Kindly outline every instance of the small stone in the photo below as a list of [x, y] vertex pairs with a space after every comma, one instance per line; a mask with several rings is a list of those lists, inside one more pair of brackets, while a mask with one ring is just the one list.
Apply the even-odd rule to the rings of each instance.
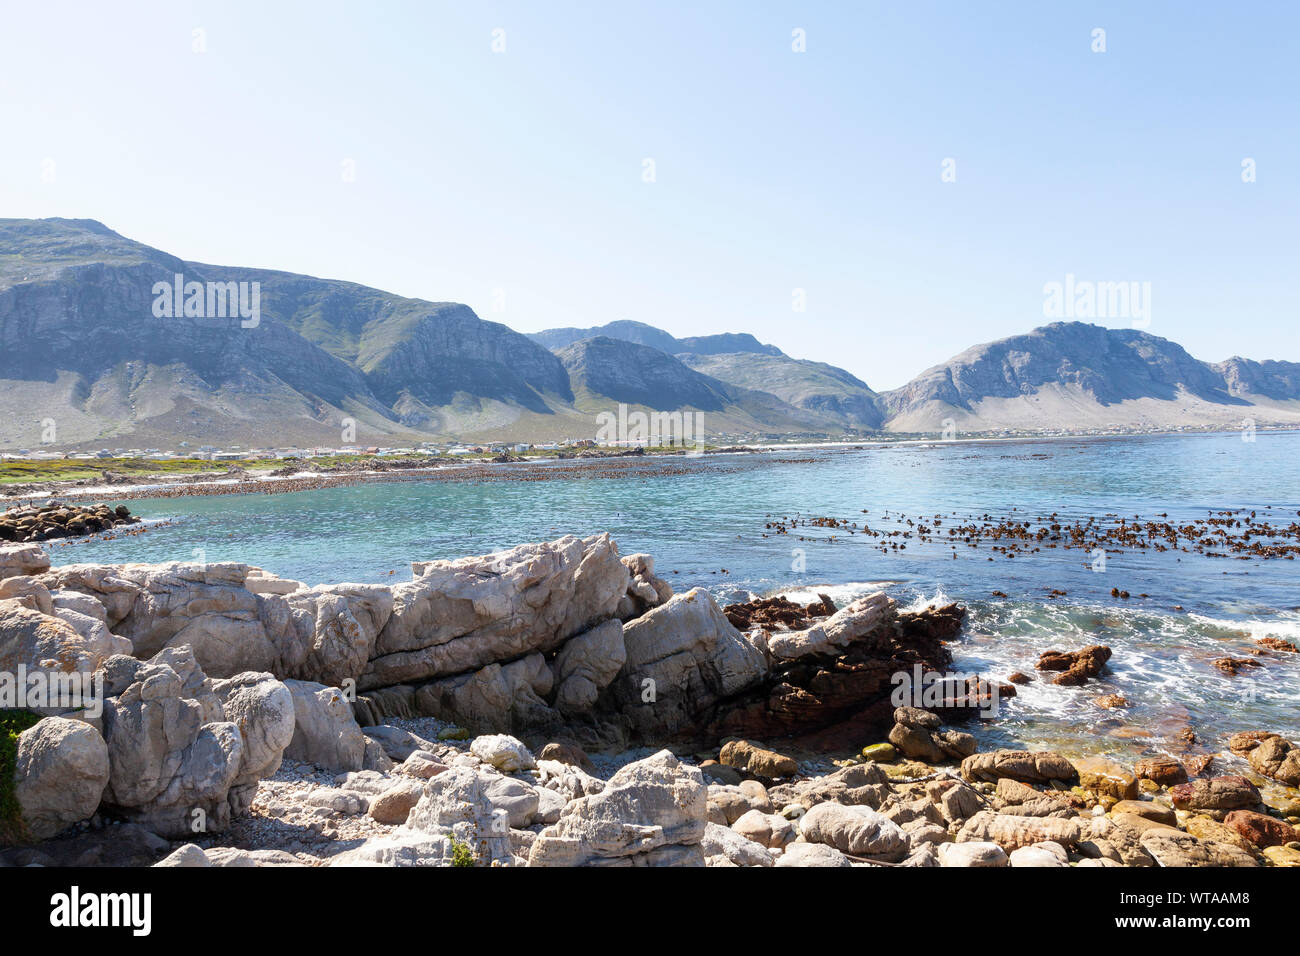
[[899, 758], [896, 749], [890, 743], [879, 743], [862, 748], [861, 757], [865, 760], [881, 763], [890, 763]]

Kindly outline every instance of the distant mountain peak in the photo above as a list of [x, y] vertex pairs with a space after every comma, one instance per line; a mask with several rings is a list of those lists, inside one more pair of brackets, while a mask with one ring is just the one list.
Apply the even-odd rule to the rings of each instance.
[[531, 339], [554, 351], [585, 339], [602, 336], [652, 347], [671, 355], [687, 353], [706, 355], [730, 353], [746, 353], [779, 356], [785, 354], [775, 346], [761, 343], [750, 333], [726, 333], [678, 338], [659, 328], [633, 320], [616, 320], [605, 325], [591, 328], [558, 328], [530, 334]]

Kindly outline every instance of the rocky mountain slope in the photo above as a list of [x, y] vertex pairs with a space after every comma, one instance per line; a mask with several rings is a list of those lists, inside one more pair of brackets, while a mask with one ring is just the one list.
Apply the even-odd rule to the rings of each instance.
[[761, 343], [748, 333], [728, 333], [678, 338], [663, 330], [635, 321], [619, 320], [594, 328], [558, 328], [530, 334], [530, 338], [549, 349], [556, 350], [585, 339], [602, 336], [652, 347], [668, 354], [688, 353], [705, 355], [735, 353], [777, 356], [784, 355], [777, 347]]
[[[882, 428], [898, 432], [1064, 429], [1293, 423], [1300, 422], [1300, 364], [1235, 358], [1211, 366], [1170, 341], [1138, 331], [1062, 322], [970, 349], [884, 395], [841, 368], [788, 355], [744, 332], [679, 338], [644, 323], [621, 321], [592, 329], [555, 329], [527, 336], [480, 318], [466, 305], [406, 298], [356, 284], [274, 271], [189, 262], [129, 239], [92, 220], [0, 220], [0, 447], [175, 447], [177, 443], [254, 446], [388, 444], [425, 439], [538, 441], [593, 436], [599, 414], [621, 404], [659, 411], [700, 411], [706, 436], [815, 434], [836, 437]], [[184, 295], [160, 311], [156, 284], [170, 287], [177, 275], [210, 289], [258, 288], [257, 318], [214, 317], [210, 307], [190, 314]]]
[[1007, 428], [1056, 429], [1115, 425], [1162, 427], [1211, 424], [1230, 425], [1251, 418], [1261, 421], [1300, 421], [1300, 402], [1288, 406], [1298, 396], [1296, 367], [1290, 363], [1258, 363], [1234, 358], [1217, 366], [1195, 359], [1176, 343], [1138, 330], [1105, 328], [1078, 322], [1056, 322], [1030, 332], [970, 348], [945, 363], [929, 369], [903, 387], [882, 394], [890, 431], [934, 431], [943, 429], [945, 420], [962, 430]]
[[736, 386], [693, 370], [677, 358], [648, 346], [602, 336], [579, 341], [556, 352], [569, 373], [578, 407], [593, 414], [612, 410], [612, 403], [624, 403], [631, 409], [658, 411], [691, 410], [705, 433], [775, 430], [787, 432], [827, 432], [841, 428], [838, 417], [801, 408], [785, 402], [766, 391]]
[[655, 349], [716, 380], [748, 391], [763, 392], [782, 403], [811, 414], [806, 418], [833, 432], [845, 429], [878, 428], [885, 418], [878, 397], [866, 384], [844, 370], [828, 364], [791, 358], [774, 346], [762, 343], [746, 332], [679, 338], [642, 322], [618, 321], [590, 329], [562, 328], [532, 334], [530, 338], [558, 352], [584, 340], [598, 337], [624, 341]]

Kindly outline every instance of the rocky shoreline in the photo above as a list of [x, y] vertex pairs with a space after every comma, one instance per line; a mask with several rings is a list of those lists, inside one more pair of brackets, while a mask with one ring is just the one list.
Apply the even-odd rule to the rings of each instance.
[[120, 505], [113, 508], [103, 504], [93, 507], [70, 505], [55, 501], [50, 501], [41, 506], [13, 507], [0, 512], [0, 542], [38, 542], [57, 538], [86, 536], [140, 523], [141, 519], [132, 515], [126, 506]]
[[[83, 675], [100, 696], [70, 707], [64, 697], [6, 703], [0, 684], [0, 785], [0, 864], [216, 865], [1211, 866], [1300, 866], [1300, 749], [1278, 735], [1248, 727], [1221, 744], [1225, 754], [1195, 766], [1164, 755], [1129, 768], [1101, 758], [1004, 749], [982, 752], [960, 723], [1011, 684], [968, 678], [925, 709], [896, 701], [898, 674], [948, 671], [965, 610], [955, 605], [903, 611], [883, 592], [838, 607], [826, 596], [804, 607], [778, 598], [721, 607], [701, 588], [675, 595], [647, 555], [622, 555], [607, 534], [526, 545], [482, 557], [414, 563], [408, 584], [307, 586], [240, 563], [53, 566], [37, 542], [0, 545], [0, 674], [25, 674], [28, 691]], [[1038, 669], [1081, 683], [1105, 666], [1109, 648], [1044, 655]]]
[[[585, 473], [619, 475], [625, 470], [664, 459], [739, 454], [767, 455], [764, 449], [739, 446], [709, 448], [697, 453], [684, 450], [586, 450], [578, 452], [559, 452], [550, 458], [524, 457], [505, 454], [486, 459], [457, 460], [432, 457], [414, 459], [367, 457], [331, 465], [295, 460], [274, 469], [252, 470], [233, 464], [220, 471], [181, 473], [126, 474], [103, 469], [98, 477], [0, 484], [0, 496], [30, 506], [54, 497], [73, 499], [102, 496], [111, 488], [113, 497], [120, 500], [257, 493], [281, 493], [363, 483], [417, 480], [481, 481], [486, 480], [541, 480], [573, 474], [576, 468]], [[524, 468], [500, 469], [500, 465], [520, 465]]]

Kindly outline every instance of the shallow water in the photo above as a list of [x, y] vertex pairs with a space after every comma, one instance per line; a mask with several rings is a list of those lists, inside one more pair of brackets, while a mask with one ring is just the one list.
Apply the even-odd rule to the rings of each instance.
[[[610, 477], [598, 471], [545, 481], [401, 481], [286, 494], [154, 499], [131, 503], [146, 519], [171, 521], [136, 537], [54, 544], [54, 563], [191, 560], [247, 562], [304, 582], [410, 580], [410, 561], [485, 553], [515, 544], [609, 530], [624, 554], [647, 551], [676, 590], [706, 586], [724, 603], [754, 594], [829, 592], [838, 604], [884, 586], [904, 604], [938, 599], [961, 601], [971, 611], [956, 653], [956, 668], [1003, 678], [1015, 669], [1031, 673], [1039, 652], [1105, 642], [1115, 650], [1107, 675], [1083, 688], [1062, 688], [1035, 679], [978, 731], [988, 742], [1111, 753], [1125, 759], [1165, 749], [1179, 752], [1177, 733], [1190, 724], [1206, 752], [1222, 750], [1224, 734], [1266, 728], [1300, 740], [1300, 655], [1269, 655], [1262, 666], [1232, 678], [1209, 666], [1214, 656], [1245, 656], [1262, 635], [1300, 641], [1300, 568], [1295, 560], [1218, 559], [1180, 551], [1110, 554], [1100, 572], [1085, 549], [1048, 549], [989, 561], [990, 548], [905, 539], [906, 550], [881, 552], [881, 540], [828, 528], [803, 528], [777, 535], [765, 526], [776, 519], [825, 516], [906, 531], [906, 519], [1036, 518], [1055, 512], [1065, 521], [1109, 514], [1191, 520], [1219, 510], [1252, 509], [1275, 524], [1289, 524], [1300, 512], [1300, 433], [1260, 433], [1249, 443], [1236, 434], [1100, 439], [870, 446], [640, 461], [633, 474]], [[1105, 711], [1093, 699], [1120, 692], [1131, 706]], [[1110, 597], [1112, 586], [1133, 594], [1127, 602]], [[1049, 599], [1051, 587], [1069, 592]]]

